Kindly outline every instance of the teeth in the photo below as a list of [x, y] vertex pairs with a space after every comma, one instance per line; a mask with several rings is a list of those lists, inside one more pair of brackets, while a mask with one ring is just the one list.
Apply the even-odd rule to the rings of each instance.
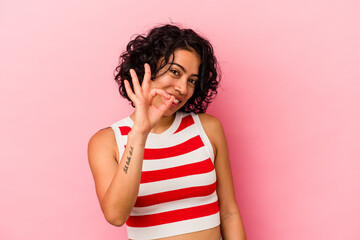
[[180, 100], [174, 99], [173, 103], [177, 103], [176, 104], [180, 102], [178, 101]]

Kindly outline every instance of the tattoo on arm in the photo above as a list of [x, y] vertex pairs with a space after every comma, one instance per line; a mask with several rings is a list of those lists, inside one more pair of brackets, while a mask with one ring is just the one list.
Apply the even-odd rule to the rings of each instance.
[[127, 160], [124, 167], [123, 166], [123, 171], [124, 171], [126, 175], [130, 164], [130, 163], [133, 152], [133, 148], [134, 149], [131, 145], [130, 147], [129, 156], [127, 156]]

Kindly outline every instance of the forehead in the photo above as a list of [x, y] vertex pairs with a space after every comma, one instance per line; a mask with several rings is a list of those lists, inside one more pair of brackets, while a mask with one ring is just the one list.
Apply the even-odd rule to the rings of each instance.
[[[174, 57], [173, 62], [179, 64], [183, 67], [184, 67], [186, 71], [190, 71], [194, 74], [196, 74], [198, 73], [201, 61], [199, 54], [194, 50], [180, 49], [176, 50], [175, 50], [173, 55]], [[172, 62], [172, 59], [170, 59], [170, 62]]]

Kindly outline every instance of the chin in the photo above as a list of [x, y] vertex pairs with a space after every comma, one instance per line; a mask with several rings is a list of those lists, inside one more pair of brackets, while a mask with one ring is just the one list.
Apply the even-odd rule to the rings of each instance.
[[163, 115], [164, 117], [168, 117], [171, 116], [177, 112], [175, 111], [166, 111]]
[[167, 111], [164, 111], [166, 112], [162, 115], [167, 117], [171, 116], [176, 113], [179, 109], [178, 108], [174, 109], [170, 109], [172, 108], [168, 109]]

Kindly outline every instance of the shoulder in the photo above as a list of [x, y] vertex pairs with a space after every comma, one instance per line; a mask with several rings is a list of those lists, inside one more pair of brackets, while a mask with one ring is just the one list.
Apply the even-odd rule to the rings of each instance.
[[215, 156], [218, 151], [218, 150], [226, 141], [223, 128], [221, 123], [219, 119], [209, 114], [205, 113], [202, 113], [198, 114], [200, 120], [203, 128], [211, 143], [214, 149]]
[[99, 130], [90, 138], [88, 145], [88, 151], [89, 161], [99, 155], [107, 156], [112, 155], [116, 160], [117, 154], [117, 147], [115, 135], [113, 129], [110, 127]]
[[199, 116], [199, 118], [204, 129], [207, 134], [210, 133], [214, 133], [216, 134], [223, 131], [222, 125], [219, 119], [209, 114], [205, 113], [201, 113], [197, 115]]
[[109, 143], [115, 141], [115, 137], [114, 132], [111, 127], [107, 127], [107, 128], [102, 129], [98, 131], [91, 137], [89, 141], [89, 145], [93, 145], [104, 144]]

